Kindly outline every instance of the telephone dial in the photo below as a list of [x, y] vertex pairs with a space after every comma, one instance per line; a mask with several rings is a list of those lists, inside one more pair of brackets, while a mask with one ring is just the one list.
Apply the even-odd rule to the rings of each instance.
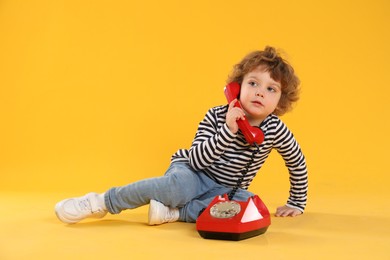
[[[253, 161], [255, 155], [259, 149], [259, 145], [264, 141], [264, 135], [260, 128], [250, 125], [246, 119], [238, 119], [237, 123], [247, 142], [252, 145], [256, 146], [257, 150], [253, 152], [251, 159], [243, 170], [242, 175], [237, 184], [230, 193], [222, 196], [216, 196], [206, 209], [201, 213], [196, 222], [196, 228], [201, 237], [208, 239], [235, 240], [235, 241], [250, 238], [265, 233], [271, 223], [268, 209], [259, 196], [255, 195], [246, 201], [237, 201], [233, 200], [234, 194], [238, 189], [250, 166]], [[227, 99], [228, 103], [239, 97], [240, 89], [240, 85], [236, 82], [231, 82], [225, 87], [224, 92]], [[240, 102], [236, 102], [235, 107], [241, 108]]]

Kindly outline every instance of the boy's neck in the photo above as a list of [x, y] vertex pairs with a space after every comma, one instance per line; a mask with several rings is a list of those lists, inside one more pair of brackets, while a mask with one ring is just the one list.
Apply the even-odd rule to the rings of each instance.
[[266, 116], [265, 118], [253, 118], [246, 116], [247, 119], [249, 124], [252, 126], [256, 126], [259, 127], [261, 123], [265, 120]]

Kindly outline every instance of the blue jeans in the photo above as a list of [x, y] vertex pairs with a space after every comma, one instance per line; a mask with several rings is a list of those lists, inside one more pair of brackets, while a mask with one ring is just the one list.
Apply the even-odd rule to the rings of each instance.
[[[123, 210], [136, 208], [148, 204], [152, 198], [171, 208], [178, 208], [180, 216], [178, 221], [191, 222], [195, 222], [198, 217], [201, 210], [207, 207], [210, 202], [218, 195], [222, 195], [231, 191], [231, 188], [226, 187], [217, 183], [208, 177], [201, 171], [196, 171], [186, 162], [177, 162], [171, 164], [163, 177], [151, 178], [135, 182], [125, 186], [112, 188], [107, 191], [105, 195], [105, 203], [110, 213], [117, 214]], [[255, 194], [243, 189], [238, 189], [233, 200], [244, 201]]]

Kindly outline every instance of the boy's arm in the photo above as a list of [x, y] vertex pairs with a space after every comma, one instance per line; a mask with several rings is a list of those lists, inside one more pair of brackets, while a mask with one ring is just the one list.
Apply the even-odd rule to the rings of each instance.
[[200, 123], [196, 135], [194, 139], [191, 147], [189, 151], [189, 162], [194, 169], [200, 170], [206, 168], [212, 164], [219, 159], [231, 142], [235, 139], [236, 135], [231, 132], [228, 127], [224, 122], [225, 118], [224, 115], [219, 115], [214, 109], [210, 109], [207, 113], [204, 119]]
[[303, 212], [306, 206], [307, 199], [308, 181], [308, 175], [306, 163], [305, 158], [302, 152], [298, 143], [288, 128], [280, 121], [278, 128], [274, 146], [279, 153], [283, 157], [285, 164], [288, 169], [289, 173], [290, 187], [289, 196], [286, 206], [280, 208], [277, 214], [284, 215], [288, 211], [292, 214], [296, 215], [296, 210]]

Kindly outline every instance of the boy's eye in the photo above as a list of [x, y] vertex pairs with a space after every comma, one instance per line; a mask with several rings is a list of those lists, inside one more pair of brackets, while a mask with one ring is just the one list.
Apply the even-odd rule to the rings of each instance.
[[247, 83], [249, 84], [249, 85], [254, 87], [257, 86], [257, 83], [253, 81], [251, 81]]
[[268, 89], [267, 90], [271, 92], [276, 92], [276, 89], [274, 87], [270, 86], [266, 88]]

